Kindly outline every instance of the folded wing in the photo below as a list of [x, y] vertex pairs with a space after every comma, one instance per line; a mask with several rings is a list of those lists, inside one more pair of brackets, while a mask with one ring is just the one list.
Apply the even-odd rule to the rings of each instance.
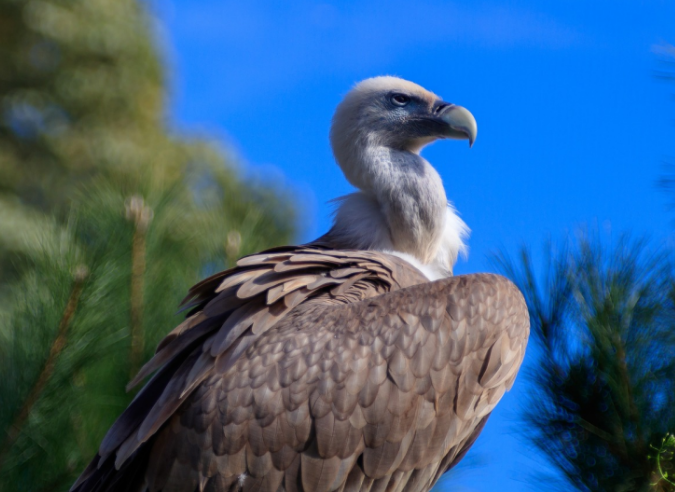
[[158, 371], [110, 431], [94, 460], [73, 490], [223, 491], [227, 490], [296, 491], [373, 490], [427, 490], [466, 452], [504, 392], [511, 387], [523, 357], [529, 331], [529, 319], [521, 293], [504, 277], [486, 274], [455, 277], [430, 283], [399, 259], [378, 253], [324, 251], [318, 248], [282, 249], [243, 259], [237, 268], [196, 285], [187, 300], [192, 315], [160, 344], [156, 355], [141, 372], [140, 377]]

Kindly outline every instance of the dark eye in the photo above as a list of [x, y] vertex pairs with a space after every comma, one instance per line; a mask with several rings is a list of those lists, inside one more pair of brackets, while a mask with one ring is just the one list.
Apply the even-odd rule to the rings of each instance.
[[398, 94], [393, 94], [391, 97], [391, 101], [394, 105], [399, 106], [403, 106], [407, 105], [410, 101], [409, 97], [403, 94], [397, 93]]

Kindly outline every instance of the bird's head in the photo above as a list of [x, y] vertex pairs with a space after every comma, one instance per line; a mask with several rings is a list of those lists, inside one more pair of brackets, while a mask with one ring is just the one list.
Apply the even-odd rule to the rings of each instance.
[[472, 114], [464, 108], [444, 101], [439, 97], [416, 84], [396, 77], [382, 76], [364, 80], [356, 85], [345, 97], [336, 109], [331, 128], [331, 142], [335, 156], [350, 182], [359, 187], [358, 170], [353, 168], [364, 157], [357, 154], [365, 151], [369, 148], [382, 147], [411, 152], [417, 154], [426, 145], [438, 139], [467, 139], [472, 146], [477, 134], [477, 124]]

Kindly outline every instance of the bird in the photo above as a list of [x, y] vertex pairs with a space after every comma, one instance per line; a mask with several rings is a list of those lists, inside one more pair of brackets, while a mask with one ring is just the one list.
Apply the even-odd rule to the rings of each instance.
[[505, 277], [488, 273], [453, 276], [457, 256], [464, 251], [468, 228], [448, 200], [440, 174], [420, 153], [425, 146], [439, 139], [461, 139], [473, 144], [477, 134], [476, 120], [466, 108], [447, 102], [413, 82], [389, 75], [359, 81], [336, 107], [329, 138], [336, 162], [356, 191], [337, 200], [332, 227], [320, 238], [302, 245], [278, 247], [240, 258], [234, 267], [203, 280], [190, 289], [182, 305], [187, 318], [160, 342], [155, 353], [130, 383], [131, 388], [150, 378], [104, 437], [97, 454], [72, 487], [72, 492], [206, 492], [239, 491], [285, 492], [427, 491], [466, 455], [505, 391], [511, 389], [524, 356], [529, 334], [529, 316], [521, 291]]

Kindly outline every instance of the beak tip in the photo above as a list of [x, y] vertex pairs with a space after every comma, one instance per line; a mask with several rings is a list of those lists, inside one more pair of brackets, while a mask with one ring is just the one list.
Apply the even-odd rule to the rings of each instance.
[[475, 141], [477, 134], [477, 126], [475, 118], [467, 109], [460, 106], [450, 105], [444, 112], [442, 118], [448, 126], [451, 133], [450, 138], [465, 138], [469, 140], [469, 144], [471, 148]]

